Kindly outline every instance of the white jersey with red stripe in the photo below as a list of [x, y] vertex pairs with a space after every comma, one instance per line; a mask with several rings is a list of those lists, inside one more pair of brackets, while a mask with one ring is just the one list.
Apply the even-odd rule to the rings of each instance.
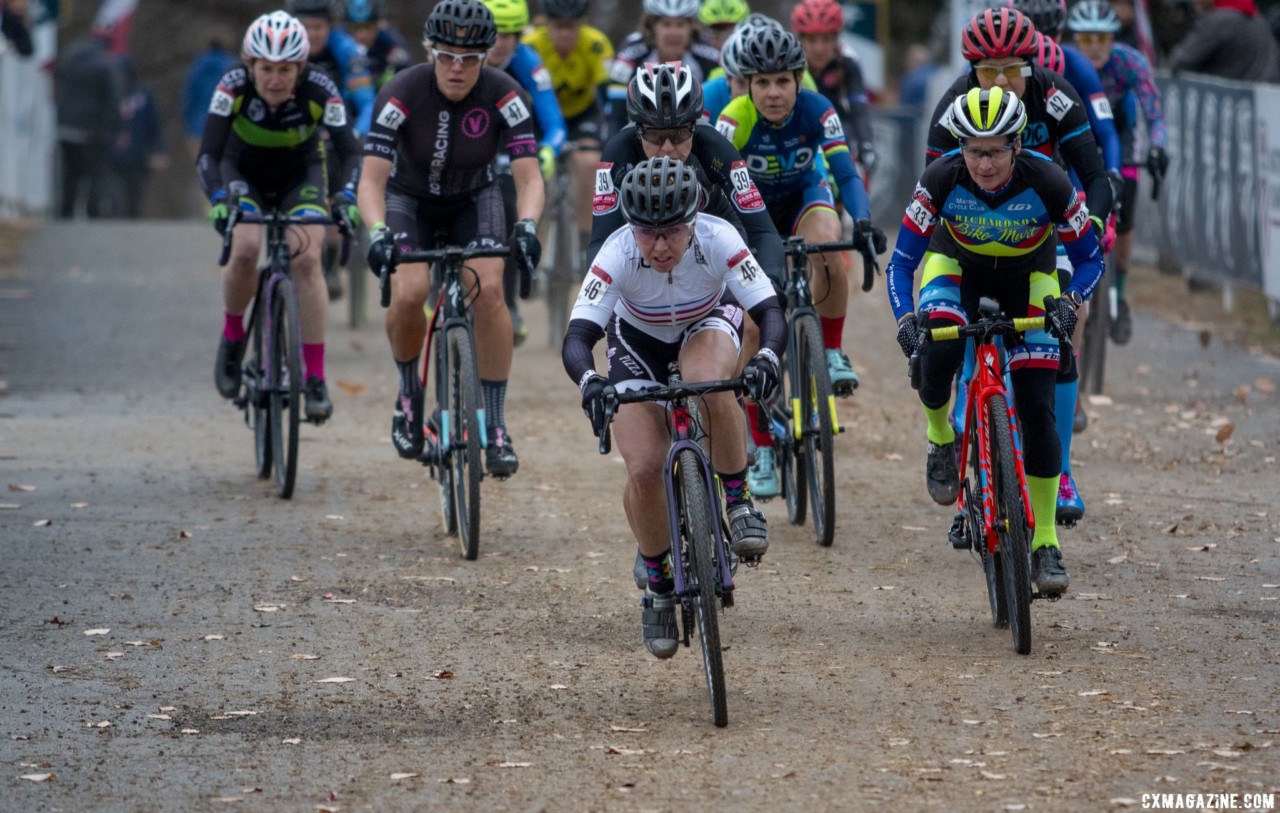
[[660, 273], [645, 263], [630, 226], [618, 229], [605, 241], [583, 281], [570, 318], [589, 320], [604, 328], [613, 314], [654, 338], [669, 343], [679, 342], [686, 328], [711, 313], [728, 290], [745, 311], [774, 295], [773, 286], [735, 228], [724, 220], [704, 213], [697, 215], [692, 243], [670, 274]]

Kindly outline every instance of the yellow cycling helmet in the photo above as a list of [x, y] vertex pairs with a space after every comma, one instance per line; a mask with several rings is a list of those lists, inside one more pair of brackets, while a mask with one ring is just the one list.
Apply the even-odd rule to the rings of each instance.
[[489, 8], [494, 18], [498, 33], [509, 34], [521, 34], [529, 24], [529, 12], [526, 0], [484, 0], [485, 5]]
[[745, 0], [702, 0], [698, 14], [698, 20], [703, 24], [709, 26], [724, 24], [735, 24], [744, 20], [750, 13], [750, 8]]

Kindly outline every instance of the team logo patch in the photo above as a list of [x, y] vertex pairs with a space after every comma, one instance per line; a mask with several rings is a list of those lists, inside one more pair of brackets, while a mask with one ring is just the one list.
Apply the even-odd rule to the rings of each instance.
[[219, 88], [214, 94], [212, 98], [209, 113], [213, 115], [228, 116], [233, 112], [234, 99], [232, 95]]
[[823, 129], [823, 137], [828, 140], [835, 139], [842, 139], [844, 136], [842, 125], [838, 115], [833, 109], [829, 109], [822, 119]]
[[605, 214], [617, 208], [619, 200], [614, 184], [612, 174], [612, 162], [600, 162], [597, 168], [594, 188], [593, 209], [594, 214]]
[[1090, 99], [1090, 103], [1096, 118], [1101, 119], [1113, 119], [1113, 113], [1109, 101], [1104, 94], [1094, 94]]
[[1065, 93], [1056, 88], [1052, 88], [1046, 98], [1046, 111], [1057, 120], [1061, 122], [1064, 118], [1075, 105], [1075, 102]]
[[247, 110], [247, 115], [250, 120], [254, 122], [260, 122], [266, 117], [266, 107], [262, 100], [258, 98], [253, 98], [250, 103]]
[[517, 91], [513, 91], [498, 102], [498, 109], [509, 126], [513, 127], [529, 119], [531, 114]]
[[396, 97], [392, 97], [383, 107], [376, 120], [376, 124], [391, 130], [397, 130], [407, 118], [407, 110], [403, 103]]
[[717, 131], [727, 139], [732, 141], [737, 128], [737, 122], [729, 117], [722, 115], [716, 123], [715, 127]]
[[345, 105], [340, 98], [332, 98], [327, 101], [323, 121], [326, 126], [333, 127], [345, 127], [347, 122]]
[[489, 115], [485, 109], [477, 108], [469, 111], [462, 117], [461, 128], [463, 133], [469, 137], [474, 138], [479, 138], [487, 131], [489, 123]]
[[736, 207], [741, 211], [745, 212], [758, 210], [764, 207], [763, 199], [758, 189], [752, 180], [745, 161], [734, 161], [730, 170], [730, 177], [733, 187], [733, 197]]

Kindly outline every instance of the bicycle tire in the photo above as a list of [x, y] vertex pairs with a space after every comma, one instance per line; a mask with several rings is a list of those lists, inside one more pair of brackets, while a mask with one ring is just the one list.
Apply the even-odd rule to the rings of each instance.
[[347, 264], [349, 280], [348, 289], [348, 322], [351, 329], [357, 329], [364, 325], [368, 287], [367, 244], [367, 237], [362, 234], [352, 239], [351, 251]]
[[270, 394], [270, 427], [277, 493], [283, 499], [291, 498], [296, 483], [301, 400], [301, 337], [296, 294], [292, 282], [286, 279], [277, 282], [272, 298], [274, 335], [271, 342], [272, 380], [267, 383]]
[[802, 437], [797, 438], [797, 427], [803, 414], [800, 394], [804, 388], [805, 366], [798, 349], [800, 330], [798, 323], [793, 321], [791, 327], [790, 349], [787, 355], [786, 373], [787, 379], [787, 399], [786, 411], [789, 419], [786, 425], [788, 452], [790, 459], [790, 493], [787, 499], [788, 517], [790, 523], [798, 526], [806, 523], [808, 509], [808, 490], [806, 466], [803, 457]]
[[[443, 442], [451, 438], [452, 427], [447, 428], [450, 436], [446, 437], [446, 427], [436, 427], [438, 433], [436, 455], [432, 464], [436, 479], [440, 487], [441, 516], [444, 532], [451, 536], [458, 534], [457, 505], [454, 487], [451, 452], [443, 451]], [[433, 351], [436, 388], [436, 414], [446, 414], [452, 408], [450, 379], [449, 350], [443, 330], [437, 330], [431, 338]]]
[[829, 547], [834, 541], [835, 507], [835, 482], [833, 453], [834, 427], [832, 412], [834, 397], [825, 358], [821, 331], [816, 317], [805, 315], [796, 320], [798, 362], [805, 376], [799, 392], [802, 421], [802, 443], [807, 487], [812, 511], [816, 541], [820, 546]]
[[1084, 347], [1079, 357], [1079, 387], [1086, 394], [1102, 394], [1104, 388], [1107, 347], [1109, 340], [1111, 313], [1111, 295], [1114, 270], [1109, 259], [1107, 266], [1091, 300], [1088, 316], [1082, 334]]
[[581, 249], [571, 191], [568, 179], [558, 182], [558, 202], [553, 234], [554, 254], [553, 263], [548, 274], [546, 298], [548, 313], [548, 346], [555, 350], [561, 346], [568, 323], [575, 265]]
[[254, 436], [256, 469], [259, 479], [266, 479], [271, 476], [273, 467], [273, 454], [270, 427], [270, 416], [268, 400], [264, 397], [263, 372], [263, 344], [262, 285], [253, 305], [255, 312], [251, 319], [252, 333], [252, 354], [242, 373], [245, 384], [246, 409]]
[[702, 475], [698, 457], [693, 451], [685, 450], [677, 455], [677, 471], [680, 487], [681, 534], [688, 566], [686, 570], [686, 587], [692, 586], [693, 597], [709, 700], [714, 726], [723, 727], [728, 724], [727, 693], [718, 620], [718, 566], [715, 560], [715, 518], [707, 494], [707, 485]]
[[478, 555], [480, 536], [480, 484], [483, 477], [481, 438], [482, 428], [478, 423], [479, 410], [483, 408], [472, 337], [466, 326], [454, 326], [447, 331], [450, 364], [451, 404], [453, 419], [453, 436], [451, 445], [453, 488], [456, 498], [459, 545], [464, 559], [475, 560]]
[[[802, 524], [805, 518], [805, 514], [807, 495], [803, 493], [803, 475], [795, 454], [795, 442], [791, 434], [792, 426], [788, 408], [782, 411], [785, 418], [785, 432], [781, 437], [778, 433], [773, 433], [775, 458], [784, 500], [787, 507], [788, 517], [793, 524]], [[802, 481], [797, 483], [797, 477]]]
[[987, 405], [991, 447], [990, 451], [997, 509], [997, 532], [999, 539], [999, 553], [1009, 625], [1016, 652], [1024, 655], [1030, 653], [1031, 643], [1030, 606], [1031, 602], [1030, 559], [1027, 519], [1015, 462], [1015, 453], [1006, 400], [1003, 394], [993, 393], [988, 397]]

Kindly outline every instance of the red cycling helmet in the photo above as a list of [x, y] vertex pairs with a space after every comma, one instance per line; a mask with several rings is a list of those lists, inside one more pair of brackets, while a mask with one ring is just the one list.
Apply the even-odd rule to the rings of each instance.
[[1047, 69], [1061, 74], [1065, 67], [1065, 55], [1060, 45], [1051, 37], [1037, 31], [1035, 35], [1037, 43], [1037, 47], [1035, 59], [1036, 63]]
[[1033, 57], [1036, 53], [1035, 29], [1029, 18], [1021, 12], [1010, 8], [998, 8], [981, 11], [968, 22], [962, 32], [962, 52], [965, 59], [972, 62], [984, 59], [1002, 59], [1016, 56]]
[[843, 13], [837, 0], [804, 0], [792, 9], [791, 24], [794, 32], [801, 35], [839, 33], [843, 28]]

